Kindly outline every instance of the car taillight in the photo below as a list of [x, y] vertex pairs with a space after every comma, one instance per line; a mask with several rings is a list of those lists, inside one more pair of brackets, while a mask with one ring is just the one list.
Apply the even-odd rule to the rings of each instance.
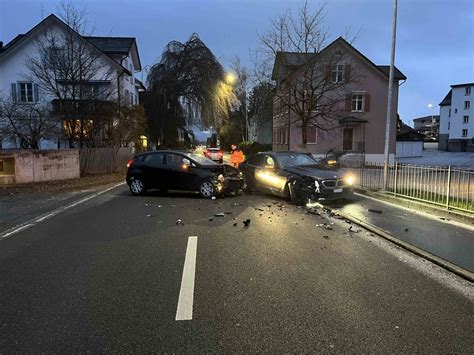
[[133, 164], [133, 160], [129, 160], [127, 163], [127, 168], [128, 168]]
[[219, 151], [218, 154], [219, 156], [223, 156], [223, 152]]

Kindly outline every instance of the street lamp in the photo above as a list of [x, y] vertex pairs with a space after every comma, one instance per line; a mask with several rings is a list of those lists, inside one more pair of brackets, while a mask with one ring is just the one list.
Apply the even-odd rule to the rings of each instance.
[[237, 75], [233, 72], [227, 72], [225, 75], [225, 79], [226, 83], [230, 85], [234, 85], [236, 83], [237, 79]]
[[433, 112], [434, 105], [430, 103], [426, 106], [431, 109], [431, 130], [430, 128], [431, 133], [431, 137], [432, 139], [435, 135], [435, 122]]
[[[249, 128], [248, 107], [247, 85], [246, 75], [244, 73], [240, 79], [243, 84], [245, 100], [245, 122], [246, 128], [245, 132], [246, 136], [246, 140], [249, 140]], [[232, 71], [230, 71], [225, 74], [225, 80], [228, 85], [234, 86], [238, 80], [239, 79], [237, 75], [237, 74]]]

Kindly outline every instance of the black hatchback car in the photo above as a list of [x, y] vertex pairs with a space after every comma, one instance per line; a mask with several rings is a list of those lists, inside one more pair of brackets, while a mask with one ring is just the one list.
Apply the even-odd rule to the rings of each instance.
[[340, 199], [349, 197], [353, 192], [354, 177], [349, 173], [343, 172], [327, 164], [319, 162], [307, 154], [290, 152], [263, 152], [251, 156], [243, 163], [239, 167], [243, 173], [246, 183], [248, 189], [255, 189], [268, 192], [277, 195], [282, 196], [296, 203], [301, 203]]
[[220, 194], [229, 193], [237, 193], [243, 189], [244, 180], [241, 172], [235, 168], [229, 165], [220, 165], [200, 155], [192, 153], [177, 151], [154, 151], [140, 154], [136, 156], [127, 163], [128, 169], [126, 177], [126, 181], [133, 195], [140, 195], [151, 189], [159, 189], [164, 191], [173, 190], [198, 191], [202, 197], [207, 198]]

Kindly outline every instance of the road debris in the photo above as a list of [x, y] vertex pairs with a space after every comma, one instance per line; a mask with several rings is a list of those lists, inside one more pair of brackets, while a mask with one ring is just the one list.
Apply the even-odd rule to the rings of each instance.
[[383, 212], [383, 211], [375, 209], [370, 209], [369, 207], [368, 212], [370, 212], [378, 214], [382, 214]]
[[354, 233], [358, 233], [362, 230], [361, 229], [353, 228], [353, 226], [351, 225], [348, 230], [349, 230], [349, 232]]
[[250, 219], [247, 219], [243, 221], [244, 226], [247, 227], [250, 225], [251, 221]]
[[213, 196], [212, 195], [211, 200], [216, 200], [216, 198], [217, 197]]
[[207, 220], [210, 222], [214, 220], [214, 219], [215, 218], [211, 217]]
[[146, 217], [152, 217], [152, 215], [151, 214], [147, 214]]
[[176, 225], [179, 225], [184, 226], [184, 222], [180, 219], [179, 218], [176, 222]]
[[233, 227], [237, 227], [237, 223], [233, 223]]
[[325, 239], [329, 239], [329, 236], [327, 235], [323, 235], [324, 240]]
[[215, 213], [214, 216], [217, 217], [225, 217], [225, 213], [221, 212], [222, 213]]

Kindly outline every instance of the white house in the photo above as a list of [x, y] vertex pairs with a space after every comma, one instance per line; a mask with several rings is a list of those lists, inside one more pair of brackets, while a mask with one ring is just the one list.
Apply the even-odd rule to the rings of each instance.
[[[107, 88], [110, 93], [105, 100], [122, 105], [137, 105], [139, 101], [139, 92], [144, 89], [143, 84], [134, 76], [142, 70], [136, 39], [132, 37], [91, 37], [81, 36], [55, 15], [51, 14], [26, 33], [18, 35], [5, 45], [0, 41], [0, 100], [11, 100], [25, 104], [43, 102], [47, 104], [54, 104], [53, 100], [58, 99], [46, 89], [44, 83], [35, 80], [27, 63], [31, 63], [31, 58], [39, 58], [41, 50], [40, 43], [48, 43], [45, 38], [52, 35], [61, 38], [72, 38], [83, 47], [85, 52], [93, 53], [99, 69], [93, 77], [89, 77], [87, 83], [81, 82], [81, 91], [85, 86], [92, 93]], [[66, 141], [62, 136], [55, 139], [41, 142], [41, 148], [46, 149], [69, 147]], [[5, 137], [0, 137], [0, 149], [17, 148], [19, 143]], [[64, 88], [78, 85], [73, 83], [65, 83]], [[55, 81], [59, 82], [59, 78]]]
[[451, 89], [440, 104], [440, 117], [439, 140], [438, 150], [461, 151], [474, 151], [474, 111], [472, 106], [474, 105], [474, 83], [461, 84], [451, 85]]

